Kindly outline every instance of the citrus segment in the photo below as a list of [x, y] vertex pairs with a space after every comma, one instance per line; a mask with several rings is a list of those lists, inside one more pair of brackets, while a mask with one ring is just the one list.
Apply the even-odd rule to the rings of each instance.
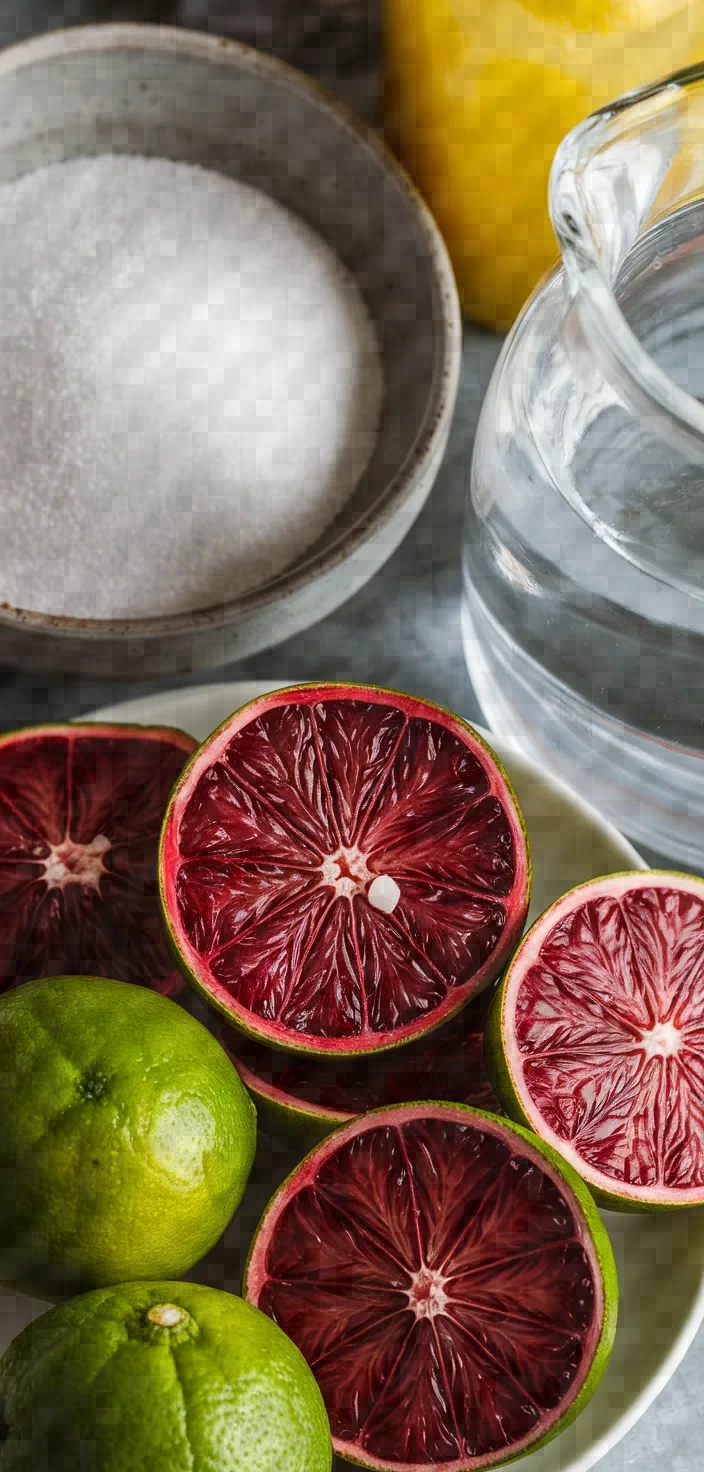
[[487, 1073], [484, 1055], [484, 1028], [489, 999], [485, 992], [471, 1001], [458, 1016], [426, 1037], [388, 1053], [337, 1060], [302, 1054], [286, 1054], [257, 1043], [223, 1026], [219, 1038], [256, 1102], [267, 1106], [278, 1119], [323, 1131], [371, 1109], [410, 1101], [416, 1098], [461, 1102], [495, 1113], [503, 1112]]
[[335, 1451], [365, 1466], [408, 1472], [439, 1468], [446, 1472], [497, 1465], [553, 1435], [590, 1395], [609, 1355], [615, 1323], [615, 1272], [608, 1239], [587, 1193], [576, 1178], [568, 1180], [528, 1134], [488, 1115], [456, 1105], [425, 1103], [377, 1111], [339, 1130], [305, 1159], [269, 1205], [254, 1241], [246, 1274], [246, 1297], [270, 1315], [299, 1345], [318, 1382], [330, 1416]]
[[158, 906], [156, 864], [159, 831], [169, 794], [196, 742], [178, 730], [95, 724], [36, 727], [0, 736], [0, 989], [43, 976], [77, 973], [108, 976], [149, 985], [170, 994], [183, 985], [165, 946]]
[[591, 1187], [617, 1204], [645, 1207], [704, 1203], [704, 881], [684, 875], [645, 871], [592, 881], [565, 896], [535, 924], [508, 970], [492, 1035], [512, 1108], [570, 1161]]
[[529, 897], [529, 866], [524, 828], [508, 782], [489, 749], [461, 719], [409, 696], [365, 687], [319, 685], [278, 692], [244, 708], [206, 742], [180, 781], [165, 820], [162, 842], [162, 900], [173, 943], [187, 974], [232, 1021], [275, 1045], [324, 1052], [368, 1052], [396, 1045], [441, 1022], [498, 973], [522, 931]]

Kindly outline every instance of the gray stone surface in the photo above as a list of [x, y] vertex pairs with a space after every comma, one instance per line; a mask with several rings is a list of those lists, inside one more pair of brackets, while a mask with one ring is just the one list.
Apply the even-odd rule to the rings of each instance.
[[600, 1472], [654, 1472], [657, 1467], [667, 1468], [667, 1472], [700, 1472], [704, 1461], [704, 1405], [700, 1388], [704, 1372], [704, 1330], [699, 1335], [679, 1369], [651, 1408], [626, 1438], [605, 1458], [598, 1463]]
[[[330, 617], [278, 649], [222, 672], [225, 678], [253, 677], [285, 681], [322, 677], [370, 681], [419, 692], [474, 719], [480, 714], [464, 663], [459, 632], [460, 548], [464, 498], [477, 415], [499, 347], [498, 340], [468, 329], [466, 336], [461, 391], [448, 453], [431, 498], [402, 548], [362, 592]], [[670, 1472], [700, 1472], [704, 1461], [704, 1334], [703, 1330], [670, 1384], [631, 1434], [600, 1465], [604, 1472], [647, 1472], [665, 1461]], [[0, 672], [0, 724], [7, 729], [25, 723], [73, 716], [113, 700], [147, 692], [150, 687], [70, 679], [45, 681]]]

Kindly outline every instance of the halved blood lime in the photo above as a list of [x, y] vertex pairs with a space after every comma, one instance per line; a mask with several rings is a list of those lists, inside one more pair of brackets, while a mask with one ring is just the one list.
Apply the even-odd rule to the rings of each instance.
[[182, 731], [114, 725], [41, 725], [1, 736], [0, 745], [0, 991], [27, 980], [62, 974], [98, 975], [149, 985], [171, 995], [183, 984], [170, 959], [164, 938], [157, 893], [157, 853], [159, 832], [169, 793], [196, 743]]
[[704, 880], [674, 873], [643, 871], [594, 880], [567, 893], [534, 924], [509, 968], [488, 1028], [498, 1077], [508, 1111], [528, 1124], [569, 1161], [598, 1196], [611, 1206], [631, 1209], [704, 1205]]
[[404, 1472], [455, 1472], [498, 1465], [553, 1437], [587, 1403], [608, 1360], [615, 1329], [617, 1291], [615, 1267], [608, 1237], [587, 1189], [554, 1153], [521, 1128], [461, 1105], [421, 1103], [374, 1111], [337, 1131], [306, 1158], [271, 1201], [255, 1236], [245, 1276], [245, 1297], [269, 1314], [299, 1346], [317, 1379], [330, 1416], [335, 1451], [366, 1467]]
[[503, 1110], [489, 1077], [484, 1056], [484, 1029], [490, 998], [486, 992], [473, 999], [458, 1016], [426, 1037], [388, 1053], [336, 1060], [298, 1053], [287, 1055], [256, 1043], [224, 1025], [218, 1035], [254, 1100], [284, 1122], [324, 1132], [373, 1108], [412, 1101], [416, 1098], [461, 1102], [498, 1114]]
[[529, 899], [530, 871], [525, 830], [508, 780], [487, 745], [460, 718], [415, 698], [369, 687], [313, 684], [268, 694], [235, 714], [204, 744], [181, 778], [165, 819], [161, 852], [162, 902], [173, 945], [186, 974], [231, 1022], [274, 1046], [324, 1053], [367, 1053], [405, 1043], [448, 1018], [500, 972], [522, 933]]

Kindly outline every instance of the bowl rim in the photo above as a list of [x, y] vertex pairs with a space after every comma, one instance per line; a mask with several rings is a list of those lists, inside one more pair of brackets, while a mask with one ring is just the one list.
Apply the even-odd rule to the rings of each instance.
[[98, 619], [40, 612], [0, 601], [0, 625], [90, 641], [108, 638], [161, 638], [232, 624], [244, 617], [290, 599], [333, 572], [394, 520], [445, 442], [454, 411], [461, 367], [462, 321], [456, 284], [447, 249], [434, 219], [416, 187], [380, 136], [327, 88], [289, 64], [238, 41], [215, 34], [169, 26], [125, 22], [66, 27], [11, 45], [0, 54], [0, 80], [37, 64], [92, 52], [143, 51], [173, 54], [223, 67], [234, 63], [252, 75], [270, 79], [314, 105], [339, 125], [351, 144], [366, 152], [392, 179], [410, 207], [432, 271], [437, 308], [432, 371], [425, 408], [410, 449], [376, 501], [326, 548], [242, 595], [187, 611], [136, 618]]

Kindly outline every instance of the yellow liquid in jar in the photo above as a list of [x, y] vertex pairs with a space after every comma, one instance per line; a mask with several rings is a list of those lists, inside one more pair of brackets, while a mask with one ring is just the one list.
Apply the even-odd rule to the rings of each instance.
[[704, 58], [704, 0], [684, 5], [678, 0], [497, 0], [386, 0], [386, 125], [389, 139], [427, 200], [444, 235], [454, 265], [464, 312], [493, 329], [507, 329], [558, 252], [547, 210], [548, 177], [554, 153], [563, 136], [594, 109], [635, 87]]

